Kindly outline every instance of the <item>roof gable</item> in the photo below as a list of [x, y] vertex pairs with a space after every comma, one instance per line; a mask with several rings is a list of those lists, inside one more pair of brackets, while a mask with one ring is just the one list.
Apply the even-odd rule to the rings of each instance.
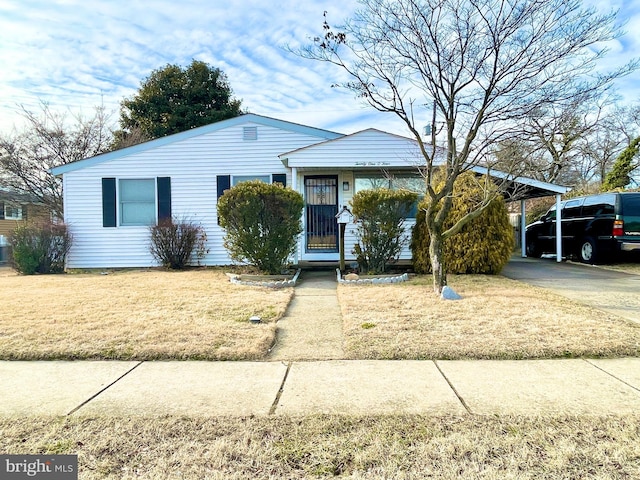
[[419, 164], [424, 162], [417, 140], [371, 128], [348, 135], [307, 146], [281, 154], [279, 157], [284, 164], [289, 167], [304, 168], [323, 167], [330, 168], [360, 168], [383, 167], [407, 169], [413, 169]]
[[311, 150], [323, 150], [329, 147], [342, 147], [355, 142], [363, 141], [382, 140], [396, 142], [407, 142], [407, 144], [412, 144], [417, 145], [417, 140], [386, 132], [373, 128], [369, 128], [351, 134], [345, 135], [319, 143], [307, 146], [281, 154], [279, 157], [283, 159], [293, 156], [301, 152]]
[[52, 175], [59, 175], [91, 166], [104, 162], [117, 159], [167, 145], [175, 143], [228, 128], [248, 123], [252, 123], [328, 140], [341, 137], [343, 134], [268, 117], [249, 113], [225, 120], [171, 135], [152, 140], [139, 144], [56, 167], [51, 169]]

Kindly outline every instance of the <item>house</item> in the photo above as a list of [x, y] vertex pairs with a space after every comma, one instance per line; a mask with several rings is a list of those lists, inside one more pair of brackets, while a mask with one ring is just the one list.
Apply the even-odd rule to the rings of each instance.
[[0, 188], [0, 263], [5, 263], [8, 259], [8, 239], [17, 226], [28, 219], [36, 219], [48, 216], [48, 209], [27, 195]]
[[31, 196], [0, 188], [0, 234], [6, 238], [11, 234], [19, 223], [32, 219], [49, 218], [49, 211], [45, 206], [34, 199]]
[[[347, 135], [252, 114], [241, 116], [54, 168], [51, 173], [62, 178], [64, 195], [64, 218], [75, 241], [67, 258], [67, 268], [141, 267], [156, 265], [149, 251], [149, 226], [166, 217], [185, 218], [202, 225], [206, 232], [208, 253], [201, 262], [206, 265], [224, 265], [232, 262], [223, 245], [224, 230], [218, 225], [216, 201], [228, 188], [243, 181], [258, 179], [267, 182], [279, 182], [300, 192], [304, 198], [303, 228], [293, 263], [338, 261], [338, 228], [335, 215], [358, 190], [377, 186], [400, 187], [418, 187], [423, 181], [417, 170], [420, 160], [415, 140], [371, 129]], [[355, 239], [353, 223], [345, 232], [345, 252], [349, 260]], [[406, 248], [401, 257], [410, 259], [410, 251]]]

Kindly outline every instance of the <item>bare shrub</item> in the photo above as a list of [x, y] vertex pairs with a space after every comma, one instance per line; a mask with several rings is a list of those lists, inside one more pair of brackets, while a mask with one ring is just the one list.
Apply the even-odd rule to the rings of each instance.
[[170, 269], [183, 269], [190, 265], [195, 258], [198, 262], [207, 254], [206, 245], [207, 237], [203, 227], [185, 219], [178, 219], [173, 218], [160, 221], [157, 225], [150, 227], [151, 240], [150, 247], [150, 254], [163, 266]]

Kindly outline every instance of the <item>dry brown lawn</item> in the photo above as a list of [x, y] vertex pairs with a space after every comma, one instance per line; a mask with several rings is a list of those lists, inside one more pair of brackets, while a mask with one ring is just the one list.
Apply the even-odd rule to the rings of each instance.
[[[262, 359], [275, 340], [275, 321], [283, 315], [294, 289], [271, 289], [230, 284], [223, 271], [218, 269], [200, 269], [178, 272], [156, 270], [138, 271], [119, 271], [104, 275], [98, 273], [22, 276], [7, 268], [0, 270], [0, 359], [193, 359], [221, 360], [236, 359]], [[263, 323], [255, 325], [247, 321], [252, 314], [262, 316]]]
[[610, 264], [598, 265], [598, 267], [613, 270], [629, 273], [633, 274], [640, 275], [640, 261], [632, 263], [631, 262], [627, 263], [614, 263]]
[[79, 478], [86, 480], [180, 478], [185, 480], [308, 479], [332, 477], [356, 479], [508, 479], [575, 479], [579, 478], [622, 479], [640, 478], [640, 415], [619, 417], [460, 417], [386, 416], [355, 417], [343, 416], [220, 418], [161, 417], [157, 418], [0, 418], [0, 451], [15, 454], [78, 454]]
[[[0, 293], [3, 299], [0, 315], [0, 359], [190, 359], [217, 360], [264, 359], [275, 340], [277, 319], [282, 317], [293, 294], [293, 289], [276, 290], [230, 284], [221, 269], [198, 269], [181, 272], [153, 270], [57, 275], [21, 276], [6, 268], [0, 271]], [[342, 313], [345, 357], [355, 359], [506, 359], [593, 356], [597, 357], [636, 356], [640, 353], [640, 326], [556, 295], [546, 290], [496, 276], [452, 276], [449, 283], [465, 298], [456, 302], [442, 301], [431, 293], [431, 277], [420, 276], [407, 283], [387, 285], [339, 285], [338, 295]], [[247, 320], [252, 315], [262, 316], [263, 323], [255, 326]]]
[[594, 356], [637, 356], [640, 352], [640, 325], [580, 304], [545, 290], [501, 277], [469, 275], [450, 277], [449, 285], [464, 298], [458, 301], [444, 301], [432, 294], [431, 276], [420, 276], [408, 283], [387, 285], [339, 285], [338, 292], [344, 322], [345, 350], [349, 358], [386, 359], [507, 359]]

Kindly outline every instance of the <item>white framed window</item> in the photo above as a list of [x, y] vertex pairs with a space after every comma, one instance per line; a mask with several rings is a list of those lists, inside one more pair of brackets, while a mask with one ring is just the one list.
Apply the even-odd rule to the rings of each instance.
[[381, 175], [364, 175], [358, 174], [355, 179], [355, 191], [379, 188], [388, 188], [394, 190], [398, 190], [405, 189], [422, 195], [425, 190], [425, 179], [419, 175], [395, 175], [388, 177]]
[[240, 183], [250, 181], [260, 181], [264, 183], [271, 183], [271, 175], [233, 175], [231, 185], [234, 186], [238, 185]]
[[155, 179], [120, 179], [118, 192], [119, 197], [120, 226], [139, 226], [154, 225], [156, 221], [156, 183]]
[[11, 220], [22, 220], [23, 214], [22, 207], [18, 206], [13, 206], [5, 204], [4, 207], [4, 219]]
[[415, 218], [417, 214], [417, 204], [424, 198], [426, 187], [424, 178], [418, 174], [405, 174], [386, 176], [379, 174], [357, 174], [354, 180], [354, 192], [358, 191], [378, 188], [386, 188], [394, 190], [407, 190], [418, 194], [418, 199], [408, 214], [408, 218]]

